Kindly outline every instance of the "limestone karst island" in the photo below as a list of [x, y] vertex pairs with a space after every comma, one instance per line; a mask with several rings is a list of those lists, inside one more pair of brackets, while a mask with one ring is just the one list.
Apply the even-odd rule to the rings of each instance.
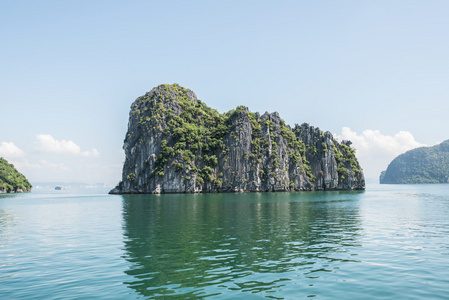
[[387, 170], [382, 172], [379, 179], [381, 184], [415, 184], [438, 183], [449, 183], [449, 140], [445, 141], [432, 147], [422, 147], [407, 151], [397, 157], [388, 165]]
[[0, 157], [0, 193], [13, 193], [30, 192], [32, 187], [32, 186], [24, 175], [19, 172], [15, 169], [14, 165], [8, 163], [5, 159]]
[[184, 193], [282, 191], [341, 190], [365, 189], [364, 175], [349, 141], [337, 142], [330, 132], [325, 132], [308, 124], [296, 125], [292, 128], [283, 121], [277, 112], [260, 114], [251, 112], [246, 107], [242, 106], [223, 114], [201, 102], [192, 91], [176, 84], [170, 85], [162, 84], [135, 100], [131, 107], [127, 132], [124, 142], [125, 160], [122, 173], [122, 181], [109, 193], [116, 194], [139, 193]]

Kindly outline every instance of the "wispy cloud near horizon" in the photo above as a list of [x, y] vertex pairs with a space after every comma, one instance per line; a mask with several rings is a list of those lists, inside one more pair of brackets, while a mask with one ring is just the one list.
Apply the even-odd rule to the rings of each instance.
[[348, 127], [343, 127], [341, 135], [335, 134], [336, 138], [340, 140], [350, 140], [353, 144], [352, 146], [357, 150], [356, 155], [362, 167], [367, 178], [378, 178], [380, 172], [386, 169], [388, 165], [395, 157], [412, 149], [428, 145], [416, 141], [413, 135], [407, 131], [400, 131], [393, 135], [384, 135], [378, 130], [374, 130], [368, 129], [359, 134]]
[[29, 163], [28, 159], [24, 159], [20, 161], [14, 161], [10, 162], [12, 163], [18, 168], [28, 169], [41, 170], [49, 170], [56, 171], [54, 170], [61, 171], [70, 171], [70, 170], [65, 164], [61, 163], [53, 163], [48, 161], [44, 159], [39, 160], [37, 163]]
[[18, 171], [25, 175], [31, 181], [86, 181], [90, 183], [97, 182], [105, 182], [112, 183], [111, 174], [120, 174], [115, 166], [106, 165], [106, 167], [101, 165], [104, 159], [102, 156], [100, 159], [100, 152], [95, 148], [88, 150], [83, 149], [71, 139], [55, 139], [51, 134], [37, 134], [34, 139], [30, 139], [26, 148], [20, 149], [14, 142], [0, 141], [0, 156], [5, 158], [9, 163], [14, 165]]

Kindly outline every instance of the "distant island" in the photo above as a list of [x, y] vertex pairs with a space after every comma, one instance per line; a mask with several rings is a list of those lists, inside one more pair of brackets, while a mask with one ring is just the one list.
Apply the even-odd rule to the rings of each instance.
[[8, 163], [8, 161], [0, 157], [0, 193], [13, 193], [30, 192], [32, 187], [32, 186], [24, 175], [19, 172], [15, 169], [14, 165]]
[[365, 190], [365, 177], [349, 141], [337, 142], [330, 132], [324, 132], [308, 124], [296, 125], [292, 128], [283, 121], [277, 112], [261, 114], [250, 112], [247, 107], [242, 106], [223, 114], [201, 102], [192, 91], [176, 84], [162, 84], [135, 100], [131, 107], [127, 133], [124, 141], [125, 159], [122, 175], [122, 181], [109, 193], [114, 194], [139, 193], [186, 193], [280, 191], [325, 190]]
[[449, 140], [447, 140], [433, 147], [423, 147], [411, 150], [395, 158], [389, 165], [386, 171], [383, 171], [380, 176], [380, 184], [413, 184], [436, 183], [449, 183]]

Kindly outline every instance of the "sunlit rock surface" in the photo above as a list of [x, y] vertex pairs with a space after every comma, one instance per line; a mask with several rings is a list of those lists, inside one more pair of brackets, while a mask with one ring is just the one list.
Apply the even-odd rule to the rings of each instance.
[[123, 147], [126, 157], [123, 168], [122, 181], [110, 193], [116, 194], [137, 193], [183, 193], [228, 192], [285, 191], [314, 190], [342, 190], [365, 189], [364, 175], [349, 141], [337, 142], [330, 132], [325, 132], [308, 124], [296, 125], [292, 128], [283, 121], [277, 112], [260, 114], [250, 112], [247, 107], [241, 106], [224, 114], [210, 108], [196, 97], [192, 91], [175, 84], [158, 86], [136, 100], [131, 106], [128, 128]]

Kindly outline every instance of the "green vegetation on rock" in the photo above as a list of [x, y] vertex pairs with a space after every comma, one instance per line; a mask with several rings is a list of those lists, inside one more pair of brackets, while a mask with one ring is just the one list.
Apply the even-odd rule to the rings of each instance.
[[[199, 153], [203, 154], [202, 158], [205, 164], [213, 167], [217, 165], [218, 161], [216, 155], [207, 155], [220, 148], [225, 152], [223, 139], [230, 129], [228, 120], [237, 111], [232, 111], [226, 114], [221, 114], [216, 110], [209, 107], [199, 100], [193, 101], [189, 98], [189, 90], [182, 87], [177, 84], [172, 85], [164, 85], [166, 91], [172, 97], [166, 97], [164, 94], [158, 95], [154, 93], [140, 97], [132, 109], [132, 113], [141, 126], [147, 126], [147, 130], [157, 131], [159, 129], [163, 129], [155, 126], [148, 126], [151, 124], [166, 125], [162, 133], [161, 151], [155, 162], [155, 167], [152, 173], [153, 175], [164, 176], [163, 168], [169, 163], [174, 164], [177, 170], [181, 170], [181, 166], [188, 169], [193, 169], [194, 165], [193, 162]], [[203, 170], [197, 174], [205, 180], [217, 179], [212, 177], [208, 169]], [[177, 104], [182, 112], [177, 116], [171, 107]], [[218, 180], [213, 181], [218, 184]], [[144, 116], [140, 116], [143, 112]]]
[[[349, 164], [353, 173], [358, 174], [361, 172], [358, 165], [355, 155], [355, 149], [350, 147], [350, 142], [344, 140], [339, 146], [341, 147], [337, 148], [334, 142], [332, 145], [332, 149], [335, 155], [335, 158], [337, 162], [337, 170], [339, 177], [339, 181], [345, 180], [345, 176], [349, 176], [349, 171], [347, 165]], [[325, 150], [327, 152], [327, 146]]]
[[383, 171], [380, 176], [380, 184], [411, 184], [434, 183], [449, 183], [449, 139], [440, 144], [432, 147], [423, 147], [411, 150], [396, 157], [389, 165], [386, 171]]
[[[148, 193], [260, 191], [277, 191], [327, 189], [364, 189], [363, 173], [349, 172], [346, 168], [360, 169], [355, 158], [353, 148], [343, 147], [333, 139], [332, 135], [310, 126], [302, 127], [296, 125], [293, 129], [282, 120], [277, 112], [262, 114], [250, 112], [246, 106], [240, 106], [225, 113], [220, 113], [199, 100], [192, 91], [176, 84], [170, 85], [165, 84], [154, 88], [149, 92], [138, 98], [131, 106], [130, 117], [124, 147], [126, 158], [123, 170], [122, 180], [113, 193]], [[337, 167], [327, 146], [335, 142], [341, 156], [341, 171], [348, 175], [340, 183], [337, 179]], [[310, 134], [314, 135], [313, 139], [307, 138]], [[360, 184], [354, 184], [358, 179]]]
[[[276, 141], [280, 136], [274, 132], [278, 131], [289, 142], [289, 157], [296, 163], [304, 163], [303, 170], [313, 183], [315, 179], [305, 155], [305, 145], [281, 119], [281, 126], [276, 127], [271, 120], [266, 120], [263, 125], [261, 118], [251, 112], [244, 106], [239, 106], [235, 109], [223, 114], [209, 107], [200, 100], [192, 101], [189, 97], [189, 90], [182, 87], [177, 84], [164, 85], [166, 91], [171, 97], [163, 95], [151, 94], [139, 98], [133, 106], [131, 113], [140, 126], [148, 130], [154, 130], [163, 129], [149, 124], [167, 125], [162, 132], [161, 151], [156, 160], [152, 175], [164, 176], [164, 168], [169, 164], [173, 164], [178, 171], [185, 169], [191, 170], [202, 178], [202, 182], [213, 182], [216, 186], [221, 185], [220, 180], [211, 175], [214, 167], [218, 164], [218, 159], [214, 152], [221, 149], [221, 154], [226, 155], [229, 148], [224, 146], [224, 139], [234, 126], [238, 125], [235, 118], [244, 112], [250, 120], [252, 133], [252, 146], [251, 153], [244, 153], [242, 157], [246, 160], [250, 159], [254, 163], [261, 163], [260, 159], [263, 154], [271, 158], [270, 167], [274, 170], [280, 167], [278, 159], [277, 145]], [[261, 132], [262, 128], [269, 129], [271, 142], [270, 144], [267, 139], [263, 139]], [[203, 161], [206, 166], [202, 169], [195, 168], [194, 161], [197, 157]], [[173, 106], [176, 101], [182, 110], [179, 115], [175, 115], [173, 109], [168, 107]], [[236, 142], [239, 143], [239, 132], [233, 131], [232, 135]], [[137, 176], [133, 173], [129, 173], [127, 179], [133, 181]], [[275, 172], [269, 172], [272, 177]]]
[[15, 169], [14, 165], [8, 163], [4, 158], [0, 158], [0, 192], [7, 193], [24, 191], [29, 191], [32, 187], [32, 186], [23, 174], [22, 174]]

